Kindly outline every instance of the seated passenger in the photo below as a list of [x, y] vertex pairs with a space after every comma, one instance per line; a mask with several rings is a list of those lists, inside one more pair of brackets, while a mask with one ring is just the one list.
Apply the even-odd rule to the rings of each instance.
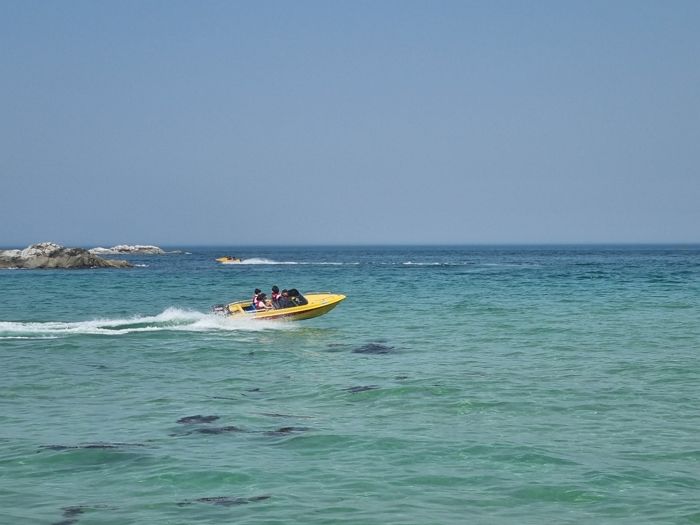
[[278, 301], [278, 308], [287, 308], [295, 305], [291, 302], [288, 293], [287, 289], [281, 291], [280, 297]]
[[253, 304], [256, 310], [266, 310], [271, 308], [271, 306], [267, 304], [266, 298], [266, 294], [263, 293], [259, 293], [256, 297], [256, 298]]
[[257, 296], [261, 293], [260, 289], [256, 288], [254, 291], [250, 305], [243, 308], [244, 311], [254, 311], [256, 308], [256, 300]]
[[275, 308], [280, 308], [279, 303], [280, 297], [281, 299], [281, 294], [278, 287], [275, 284], [273, 287], [272, 285], [271, 303], [274, 309]]

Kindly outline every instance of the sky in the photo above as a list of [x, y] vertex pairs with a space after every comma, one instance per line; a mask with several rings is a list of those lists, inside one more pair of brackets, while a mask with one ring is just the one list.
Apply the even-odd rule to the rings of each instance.
[[700, 1], [353, 0], [291, 1], [81, 1], [0, 0], [0, 246], [21, 247], [43, 240], [84, 247], [119, 244], [206, 245], [665, 243], [700, 243]]

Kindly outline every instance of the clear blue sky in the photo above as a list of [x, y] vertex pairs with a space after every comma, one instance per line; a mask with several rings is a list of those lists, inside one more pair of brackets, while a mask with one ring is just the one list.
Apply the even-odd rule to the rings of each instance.
[[123, 243], [184, 244], [272, 244], [700, 242], [700, 2], [696, 1], [313, 1], [43, 1], [3, 0], [0, 7], [0, 246], [21, 246], [44, 240], [83, 246]]

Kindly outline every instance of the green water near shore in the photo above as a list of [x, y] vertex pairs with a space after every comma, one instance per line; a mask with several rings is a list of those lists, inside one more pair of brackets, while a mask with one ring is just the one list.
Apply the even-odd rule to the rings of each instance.
[[[132, 258], [140, 267], [128, 270], [0, 271], [3, 301], [0, 305], [0, 523], [105, 523], [346, 523], [351, 524], [700, 523], [700, 447], [698, 443], [700, 364], [700, 252], [696, 247], [558, 248], [392, 248], [186, 249], [191, 253]], [[273, 284], [305, 290], [333, 290], [349, 298], [325, 317], [300, 323], [244, 322], [221, 319], [207, 313], [213, 303], [248, 297], [255, 286], [268, 289]], [[232, 253], [254, 262], [238, 266], [216, 265], [213, 258]], [[177, 423], [181, 418], [196, 415], [219, 416], [208, 423]], [[370, 343], [382, 353], [357, 352]]]

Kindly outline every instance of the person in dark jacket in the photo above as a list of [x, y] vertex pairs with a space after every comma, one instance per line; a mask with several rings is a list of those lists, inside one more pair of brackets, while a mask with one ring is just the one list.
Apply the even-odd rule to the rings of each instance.
[[281, 291], [279, 301], [278, 299], [278, 304], [277, 308], [281, 308], [280, 309], [289, 307], [294, 306], [289, 297], [288, 293], [289, 292], [285, 289]]

